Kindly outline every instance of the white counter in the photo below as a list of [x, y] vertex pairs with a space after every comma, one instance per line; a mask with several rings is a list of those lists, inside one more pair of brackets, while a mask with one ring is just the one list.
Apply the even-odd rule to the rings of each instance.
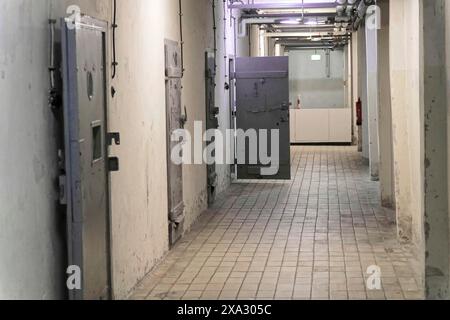
[[345, 109], [292, 109], [290, 113], [291, 137], [291, 143], [352, 143], [352, 110], [348, 108]]

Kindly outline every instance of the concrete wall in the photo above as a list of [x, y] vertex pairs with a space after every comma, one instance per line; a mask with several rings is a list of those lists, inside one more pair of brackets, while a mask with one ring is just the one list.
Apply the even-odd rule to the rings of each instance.
[[369, 162], [371, 179], [375, 181], [379, 181], [379, 168], [380, 156], [379, 147], [380, 143], [379, 136], [379, 97], [378, 68], [379, 64], [378, 49], [378, 30], [373, 28], [368, 22], [365, 27], [366, 40], [367, 80], [366, 84], [367, 88], [367, 118], [364, 119], [368, 121], [369, 143]]
[[[117, 58], [119, 62], [117, 77], [112, 83], [118, 92], [111, 105], [110, 120], [111, 129], [122, 133], [122, 145], [111, 152], [121, 159], [121, 171], [112, 176], [112, 195], [113, 283], [115, 298], [125, 297], [128, 292], [158, 261], [168, 249], [166, 160], [165, 151], [166, 147], [164, 61], [164, 38], [179, 40], [178, 10], [176, 1], [118, 1]], [[191, 198], [195, 195], [187, 194], [188, 212], [193, 209], [189, 206]], [[160, 26], [153, 29], [152, 25]]]
[[425, 285], [425, 243], [424, 214], [425, 174], [424, 117], [423, 37], [422, 4], [420, 0], [400, 0], [398, 1], [390, 1], [390, 35], [391, 97], [393, 132], [393, 150], [397, 227], [400, 240], [411, 243], [416, 252], [415, 256], [419, 260], [417, 272], [421, 275], [422, 281]]
[[[111, 22], [112, 10], [110, 0], [66, 0], [0, 0], [0, 94], [2, 98], [0, 126], [2, 147], [9, 152], [0, 153], [0, 250], [2, 257], [0, 268], [0, 298], [18, 298], [47, 299], [64, 297], [65, 246], [64, 213], [56, 210], [57, 192], [54, 182], [57, 176], [56, 121], [47, 105], [48, 77], [48, 19], [63, 17], [68, 4], [79, 4], [83, 13]], [[122, 146], [113, 148], [112, 153], [121, 159], [121, 171], [112, 176], [112, 260], [114, 296], [122, 299], [158, 262], [168, 250], [166, 160], [165, 91], [164, 68], [164, 39], [180, 40], [178, 0], [118, 0], [117, 58], [119, 63], [116, 79], [110, 83], [117, 89], [117, 96], [110, 101], [110, 129], [122, 133]], [[184, 0], [185, 72], [182, 104], [187, 106], [189, 119], [186, 128], [192, 130], [194, 120], [205, 120], [204, 51], [213, 47], [212, 0]], [[184, 172], [184, 188], [188, 229], [206, 207], [206, 166], [186, 166]], [[219, 62], [218, 104], [221, 108], [221, 125], [224, 129], [229, 122], [226, 118], [225, 65]], [[218, 37], [223, 37], [223, 26], [220, 13], [224, 12], [221, 1], [217, 1]], [[227, 170], [220, 170], [221, 189], [225, 189], [229, 181]], [[229, 47], [219, 46], [218, 57], [224, 57]]]
[[381, 1], [377, 3], [381, 9], [381, 28], [378, 32], [378, 57], [379, 61], [378, 68], [379, 109], [379, 133], [380, 155], [379, 175], [381, 190], [381, 198], [383, 206], [391, 208], [395, 206], [395, 195], [394, 176], [393, 153], [392, 128], [391, 94], [390, 77], [389, 28], [389, 1]]
[[[58, 195], [55, 185], [57, 174], [57, 123], [47, 103], [48, 79], [48, 58], [49, 54], [48, 19], [65, 15], [65, 5], [70, 1], [30, 0], [0, 0], [0, 83], [1, 109], [0, 125], [1, 131], [0, 144], [3, 150], [0, 154], [0, 251], [1, 258], [0, 269], [0, 299], [48, 299], [59, 298], [65, 295], [63, 284], [65, 268], [65, 241], [63, 213], [57, 210]], [[69, 3], [81, 5], [87, 13], [103, 18], [109, 16], [109, 1], [82, 1], [76, 0]]]
[[446, 60], [446, 24], [445, 8], [447, 1], [443, 0], [423, 1], [423, 20], [424, 84], [424, 112], [425, 116], [423, 125], [425, 132], [424, 140], [425, 150], [425, 192], [424, 196], [425, 236], [425, 245], [426, 295], [428, 299], [450, 299], [449, 282], [449, 258], [450, 254], [449, 247], [449, 219], [448, 174], [447, 168], [448, 164], [448, 142], [447, 138], [448, 128], [447, 118], [448, 114]]
[[361, 26], [357, 31], [358, 59], [358, 97], [360, 97], [362, 102], [362, 113], [363, 121], [361, 138], [362, 142], [362, 154], [364, 159], [369, 159], [369, 123], [368, 108], [367, 85], [367, 71], [366, 48], [366, 38], [365, 27]]
[[[446, 40], [445, 39], [446, 47], [446, 62], [447, 82], [446, 80], [447, 86], [447, 106], [448, 104], [447, 111], [447, 126], [450, 122], [450, 104], [448, 103], [450, 100], [450, 42], [450, 6], [446, 4], [445, 9], [445, 26], [446, 30], [445, 34]], [[450, 147], [447, 145], [447, 153], [448, 159], [447, 172], [450, 172]], [[449, 140], [450, 142], [450, 127], [447, 127], [447, 138], [447, 142], [450, 146]], [[448, 177], [448, 183], [447, 183], [449, 190], [450, 190], [450, 177]], [[449, 209], [450, 207], [450, 191], [449, 192]], [[450, 218], [450, 209], [449, 211], [449, 220]], [[450, 263], [450, 256], [449, 258], [449, 265]], [[450, 269], [449, 272], [450, 275]]]
[[[185, 71], [182, 83], [183, 87], [182, 104], [186, 107], [188, 115], [188, 121], [185, 127], [193, 136], [194, 130], [194, 121], [203, 121], [205, 130], [206, 112], [205, 76], [205, 51], [213, 49], [212, 16], [212, 9], [211, 2], [207, 0], [202, 1], [186, 0], [183, 3], [184, 56], [185, 60]], [[183, 176], [184, 182], [183, 186], [186, 211], [186, 222], [188, 227], [198, 218], [199, 214], [207, 208], [207, 171], [205, 165], [191, 165], [183, 167]], [[199, 16], [199, 12], [204, 13]]]
[[448, 147], [448, 78], [449, 50], [446, 41], [449, 30], [448, 15], [450, 11], [445, 0], [435, 1], [390, 1], [391, 24], [390, 29], [391, 75], [395, 173], [398, 224], [400, 236], [414, 244], [420, 264], [421, 276], [426, 289], [426, 299], [449, 299], [449, 294], [449, 203], [448, 166], [449, 162]]
[[[346, 79], [345, 70], [345, 55], [343, 50], [330, 51], [331, 70], [329, 79], [326, 73], [326, 54], [324, 50], [303, 50], [299, 51], [289, 51], [290, 75], [290, 99], [296, 107], [298, 96], [301, 98], [301, 107], [304, 109], [318, 109], [323, 108], [327, 109], [338, 108], [348, 108], [346, 87], [345, 84]], [[321, 56], [321, 61], [312, 61], [311, 56], [316, 54]]]
[[398, 225], [400, 237], [407, 241], [411, 240], [418, 247], [423, 246], [424, 232], [423, 227], [424, 205], [423, 201], [424, 187], [424, 129], [422, 125], [424, 117], [423, 110], [423, 55], [421, 43], [421, 6], [419, 0], [401, 0], [390, 2], [390, 47], [392, 110], [393, 126], [395, 187]]
[[[229, 10], [223, 10], [223, 1], [217, 9], [217, 19], [218, 23], [217, 36], [218, 53], [217, 62], [217, 74], [216, 81], [217, 85], [216, 96], [216, 106], [220, 108], [219, 119], [219, 129], [225, 137], [226, 132], [231, 126], [231, 118], [232, 104], [230, 100], [230, 91], [234, 89], [225, 90], [225, 85], [231, 83], [229, 65], [230, 58], [242, 57], [249, 56], [249, 37], [237, 38], [238, 30], [238, 25], [240, 12], [236, 10], [231, 11]], [[217, 164], [216, 168], [218, 175], [218, 193], [225, 191], [229, 186], [231, 182], [231, 166], [227, 164], [223, 165]], [[226, 145], [224, 145], [224, 155], [226, 155]]]

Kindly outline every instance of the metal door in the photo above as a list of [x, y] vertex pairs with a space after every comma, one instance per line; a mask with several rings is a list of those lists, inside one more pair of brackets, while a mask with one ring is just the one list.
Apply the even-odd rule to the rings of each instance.
[[[258, 163], [248, 163], [250, 150], [249, 143], [243, 144], [242, 139], [237, 139], [237, 150], [245, 150], [246, 162], [240, 160], [237, 167], [238, 173], [238, 179], [291, 179], [290, 158], [289, 91], [289, 62], [288, 57], [253, 57], [251, 58], [237, 58], [235, 68], [237, 110], [237, 130], [241, 129], [245, 132], [250, 129], [256, 129], [258, 133]], [[261, 140], [261, 130], [276, 130], [279, 129], [279, 160], [276, 164], [278, 171], [275, 175], [263, 175], [261, 171], [268, 166], [261, 161], [259, 153]], [[271, 150], [271, 135], [267, 134], [267, 150]]]
[[64, 100], [65, 144], [67, 214], [69, 265], [79, 268], [81, 272], [81, 288], [69, 291], [70, 299], [110, 299], [109, 246], [109, 203], [107, 139], [106, 109], [107, 105], [106, 86], [106, 40], [107, 24], [88, 17], [82, 17], [76, 25], [62, 19], [62, 44]]
[[177, 164], [172, 161], [171, 156], [171, 150], [180, 142], [176, 141], [172, 141], [172, 135], [175, 130], [180, 129], [184, 126], [184, 122], [187, 120], [187, 116], [182, 117], [181, 98], [181, 92], [182, 86], [181, 79], [182, 75], [181, 50], [180, 45], [176, 42], [169, 40], [165, 40], [165, 66], [166, 88], [167, 137], [168, 198], [169, 204], [169, 236], [170, 245], [173, 246], [181, 237], [184, 231], [185, 209], [183, 198], [183, 168], [182, 164]]
[[[205, 81], [206, 87], [205, 86], [206, 98], [206, 130], [214, 129], [218, 129], [219, 125], [217, 117], [219, 113], [219, 109], [215, 106], [216, 80], [216, 59], [214, 51], [208, 51], [205, 55], [205, 59], [206, 77]], [[209, 205], [213, 204], [216, 198], [218, 178], [216, 170], [216, 163], [207, 166], [207, 177], [208, 199], [208, 203]], [[207, 146], [214, 142], [212, 141], [208, 141]], [[214, 158], [215, 156], [214, 152], [213, 154]]]
[[[235, 133], [236, 127], [236, 82], [234, 77], [235, 73], [235, 57], [231, 56], [228, 62], [229, 74], [229, 78], [230, 82], [229, 85], [230, 121], [230, 129]], [[235, 161], [236, 157], [236, 141], [234, 135], [230, 141], [230, 147], [232, 156]], [[230, 171], [233, 177], [235, 177], [236, 171], [236, 160], [231, 166]]]

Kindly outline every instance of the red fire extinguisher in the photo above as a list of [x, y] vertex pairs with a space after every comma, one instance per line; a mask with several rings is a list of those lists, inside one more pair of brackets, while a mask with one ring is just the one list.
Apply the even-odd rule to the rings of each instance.
[[357, 122], [357, 126], [362, 126], [363, 122], [362, 109], [362, 102], [360, 98], [359, 98], [356, 104], [356, 108]]

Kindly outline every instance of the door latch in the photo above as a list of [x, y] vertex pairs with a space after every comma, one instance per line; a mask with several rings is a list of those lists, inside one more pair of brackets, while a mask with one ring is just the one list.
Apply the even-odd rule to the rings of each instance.
[[120, 145], [121, 144], [121, 140], [120, 133], [108, 133], [107, 136], [108, 141], [108, 145], [111, 146], [114, 144], [116, 145]]
[[109, 172], [118, 172], [120, 169], [120, 161], [118, 157], [109, 157], [108, 160], [108, 168]]
[[291, 104], [289, 103], [283, 103], [281, 106], [281, 110], [284, 111], [288, 111], [290, 107]]

